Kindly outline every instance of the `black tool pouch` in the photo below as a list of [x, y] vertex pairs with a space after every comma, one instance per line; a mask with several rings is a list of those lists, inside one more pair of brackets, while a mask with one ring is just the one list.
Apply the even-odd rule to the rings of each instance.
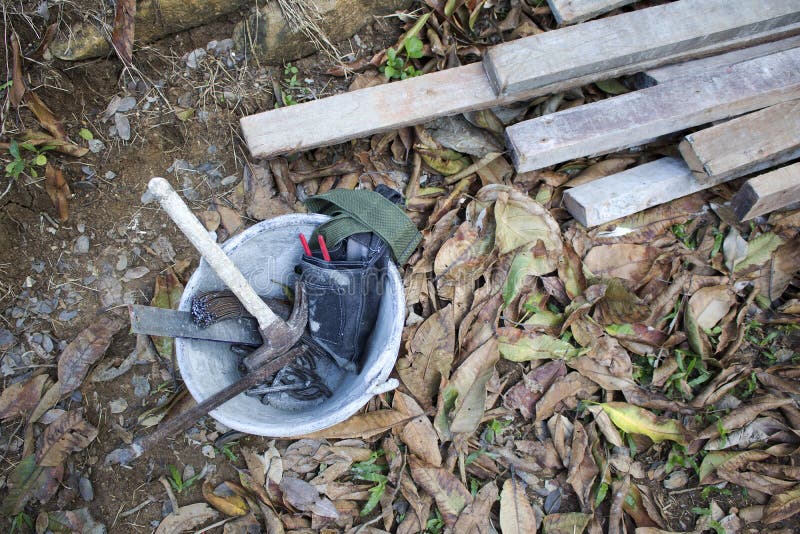
[[301, 275], [308, 301], [308, 326], [311, 337], [327, 350], [340, 367], [349, 371], [358, 372], [361, 366], [361, 358], [376, 320], [384, 287], [388, 254], [388, 245], [374, 233], [363, 233], [354, 235], [330, 250], [332, 262], [315, 257], [303, 256], [300, 266]]

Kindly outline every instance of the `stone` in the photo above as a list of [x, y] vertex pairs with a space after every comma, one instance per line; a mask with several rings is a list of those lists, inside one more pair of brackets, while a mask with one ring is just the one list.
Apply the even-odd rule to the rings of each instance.
[[[148, 43], [169, 35], [205, 24], [226, 14], [251, 6], [250, 0], [139, 0], [136, 4], [135, 27], [136, 43]], [[92, 20], [76, 23], [60, 37], [54, 39], [49, 48], [50, 52], [60, 60], [74, 61], [105, 56], [112, 52], [103, 29]], [[110, 28], [113, 21], [109, 19], [107, 23]]]
[[75, 242], [73, 249], [74, 253], [79, 254], [84, 254], [88, 253], [90, 246], [90, 242], [89, 237], [85, 235], [81, 235]]
[[73, 311], [65, 310], [59, 313], [58, 320], [62, 322], [68, 322], [70, 321], [77, 316], [78, 311]]
[[0, 329], [0, 350], [5, 350], [14, 345], [16, 341], [15, 337], [9, 330], [5, 329]]
[[106, 148], [102, 140], [98, 139], [92, 139], [88, 141], [88, 147], [91, 152], [96, 154], [100, 152]]
[[79, 481], [79, 490], [81, 497], [84, 501], [89, 502], [93, 501], [94, 497], [93, 488], [91, 482], [85, 477], [81, 477]]
[[207, 53], [205, 49], [201, 48], [197, 48], [187, 54], [186, 61], [186, 66], [190, 69], [196, 69], [201, 61], [206, 57]]
[[[243, 54], [249, 52], [257, 56], [260, 61], [270, 64], [282, 64], [316, 52], [315, 44], [301, 31], [294, 32], [283, 15], [278, 2], [268, 2], [263, 7], [240, 23], [234, 29], [233, 37], [236, 51]], [[317, 24], [333, 44], [349, 38], [377, 16], [388, 15], [399, 9], [405, 9], [411, 2], [407, 0], [307, 0], [316, 4], [321, 17]]]
[[145, 376], [135, 375], [135, 373], [131, 379], [131, 381], [134, 387], [134, 393], [137, 398], [144, 398], [148, 396], [150, 392], [151, 387], [148, 378]]
[[32, 270], [33, 270], [37, 273], [41, 273], [44, 271], [45, 265], [44, 261], [40, 260], [34, 260], [32, 263]]
[[112, 414], [116, 414], [124, 412], [128, 407], [127, 401], [123, 398], [117, 398], [119, 399], [112, 400], [109, 404], [109, 408]]
[[115, 112], [118, 113], [123, 113], [131, 110], [136, 107], [137, 101], [135, 97], [131, 96], [126, 97], [122, 98], [117, 102]]
[[126, 115], [119, 113], [115, 113], [114, 117], [116, 132], [118, 136], [122, 139], [126, 141], [130, 140], [131, 132], [130, 123]]

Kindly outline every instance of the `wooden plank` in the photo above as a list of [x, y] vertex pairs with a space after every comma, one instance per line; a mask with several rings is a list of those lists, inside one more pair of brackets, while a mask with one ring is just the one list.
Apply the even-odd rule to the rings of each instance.
[[507, 144], [511, 151], [518, 172], [530, 171], [579, 157], [607, 152], [622, 148], [640, 145], [663, 135], [770, 106], [785, 101], [800, 98], [800, 48], [786, 51], [741, 63], [730, 68], [722, 67], [701, 76], [674, 80], [665, 84], [584, 105], [516, 124], [506, 129]]
[[800, 162], [766, 173], [748, 180], [734, 197], [732, 201], [733, 211], [741, 221], [747, 221], [757, 216], [762, 215], [800, 201]]
[[493, 47], [484, 56], [483, 62], [491, 83], [498, 94], [511, 94], [585, 75], [680, 52], [800, 22], [800, 3], [796, 0], [737, 0], [733, 7], [730, 0], [679, 0], [679, 1], [542, 33]]
[[[800, 35], [795, 35], [790, 37], [760, 44], [738, 50], [681, 63], [661, 67], [637, 74], [634, 78], [634, 85], [640, 89], [650, 87], [676, 78], [696, 76], [714, 68], [732, 65], [755, 58], [768, 55], [800, 46]], [[800, 24], [795, 24], [788, 27], [783, 27], [778, 30], [772, 30], [763, 35], [767, 38], [776, 36], [792, 30], [800, 30]]]
[[688, 135], [684, 139], [679, 146], [681, 154], [688, 165], [697, 175], [698, 180], [702, 181], [734, 174], [741, 175], [765, 169], [791, 160], [800, 156], [800, 100], [792, 100], [754, 112]]
[[[552, 84], [523, 93], [499, 96], [494, 92], [480, 63], [476, 63], [408, 79], [263, 112], [242, 118], [240, 122], [243, 135], [254, 158], [266, 158], [297, 150], [305, 150], [421, 123], [440, 117], [507, 104], [569, 89], [597, 81], [635, 73], [662, 65], [705, 56], [743, 47], [766, 38], [764, 33], [709, 45], [670, 56], [652, 59]], [[786, 30], [800, 32], [799, 24]]]
[[664, 158], [642, 165], [571, 188], [563, 193], [563, 204], [573, 217], [586, 227], [597, 226], [708, 188], [714, 184], [699, 182], [685, 162], [677, 158]]
[[585, 21], [618, 8], [635, 2], [637, 0], [548, 0], [551, 12], [555, 18], [558, 25], [567, 25], [574, 24]]

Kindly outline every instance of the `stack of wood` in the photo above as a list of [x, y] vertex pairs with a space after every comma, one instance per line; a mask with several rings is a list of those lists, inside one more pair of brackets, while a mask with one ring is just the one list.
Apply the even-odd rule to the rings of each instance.
[[711, 127], [686, 135], [678, 147], [683, 158], [667, 157], [569, 189], [564, 194], [564, 205], [580, 223], [593, 227], [733, 179], [775, 168], [747, 180], [731, 203], [742, 221], [800, 201], [800, 163], [790, 163], [800, 157], [800, 0], [683, 0], [570, 26], [623, 5], [632, 0], [549, 0], [553, 15], [565, 27], [490, 48], [482, 62], [245, 117], [241, 122], [243, 134], [254, 157], [265, 157], [327, 145], [424, 122], [439, 117], [520, 101], [623, 75], [634, 75], [636, 91], [522, 122], [506, 128], [506, 139], [518, 172], [532, 171], [578, 158], [642, 145], [662, 137], [713, 123]]

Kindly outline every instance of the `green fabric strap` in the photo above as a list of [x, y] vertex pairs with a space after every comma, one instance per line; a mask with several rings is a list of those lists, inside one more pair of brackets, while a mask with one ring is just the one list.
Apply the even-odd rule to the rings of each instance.
[[334, 189], [326, 193], [308, 198], [304, 203], [310, 211], [328, 215], [333, 218], [319, 227], [318, 231], [322, 233], [329, 247], [333, 247], [346, 238], [354, 234], [364, 232], [373, 232], [377, 234], [389, 244], [394, 258], [399, 265], [404, 265], [423, 237], [414, 224], [400, 207], [372, 190], [356, 190]]

